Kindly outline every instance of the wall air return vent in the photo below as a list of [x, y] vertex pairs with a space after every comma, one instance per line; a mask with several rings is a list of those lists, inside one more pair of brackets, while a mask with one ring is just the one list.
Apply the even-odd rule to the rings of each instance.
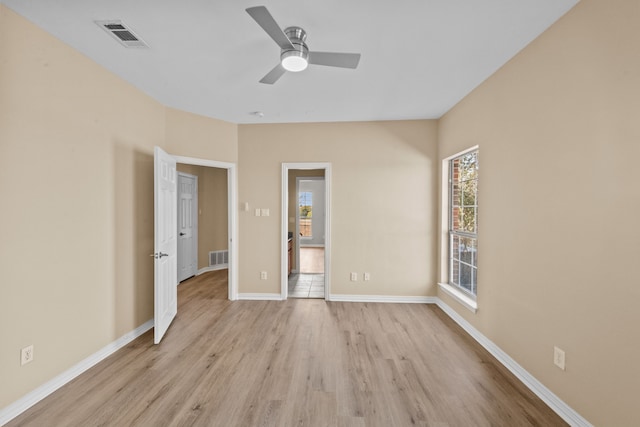
[[219, 251], [213, 251], [209, 252], [209, 267], [213, 267], [212, 270], [228, 268], [229, 259], [228, 250], [221, 250]]
[[148, 45], [129, 28], [120, 20], [109, 20], [107, 21], [95, 21], [96, 24], [102, 28], [108, 33], [112, 35], [116, 40], [126, 47], [131, 48], [148, 48]]

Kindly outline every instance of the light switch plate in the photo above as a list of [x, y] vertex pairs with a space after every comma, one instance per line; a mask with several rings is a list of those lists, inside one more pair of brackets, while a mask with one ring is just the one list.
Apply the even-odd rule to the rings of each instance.
[[565, 352], [561, 349], [557, 347], [554, 346], [554, 364], [558, 367], [563, 370], [565, 370]]

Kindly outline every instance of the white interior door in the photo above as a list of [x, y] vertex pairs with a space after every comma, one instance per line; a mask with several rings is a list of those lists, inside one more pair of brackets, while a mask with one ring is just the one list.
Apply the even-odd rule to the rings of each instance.
[[197, 274], [197, 213], [198, 209], [197, 176], [178, 172], [178, 259], [177, 263], [178, 269], [178, 283]]
[[157, 146], [154, 150], [154, 271], [154, 343], [158, 344], [169, 327], [177, 312], [177, 185], [176, 160]]

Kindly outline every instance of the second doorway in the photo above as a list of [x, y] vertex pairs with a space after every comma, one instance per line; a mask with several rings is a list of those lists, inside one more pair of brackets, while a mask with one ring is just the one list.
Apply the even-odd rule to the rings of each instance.
[[325, 222], [326, 208], [325, 203], [326, 195], [324, 170], [305, 170], [291, 169], [289, 173], [289, 235], [292, 244], [291, 265], [291, 272], [288, 278], [288, 296], [292, 298], [325, 298], [325, 243], [326, 237]]

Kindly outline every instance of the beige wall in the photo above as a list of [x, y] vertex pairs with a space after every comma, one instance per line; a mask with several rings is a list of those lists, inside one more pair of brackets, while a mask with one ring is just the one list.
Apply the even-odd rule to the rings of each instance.
[[[281, 166], [283, 162], [330, 162], [332, 166], [332, 256], [332, 293], [410, 296], [434, 295], [436, 276], [436, 192], [437, 188], [436, 121], [418, 121], [260, 125], [239, 125], [239, 202], [249, 202], [249, 212], [240, 212], [240, 292], [257, 293], [280, 293], [280, 255], [281, 229]], [[353, 272], [371, 272], [371, 282], [349, 282], [349, 274]], [[254, 217], [254, 208], [270, 208], [270, 217]], [[260, 271], [268, 271], [269, 280], [260, 280]]]
[[[6, 8], [0, 4], [0, 191], [3, 201], [0, 213], [0, 369], [0, 409], [6, 406], [153, 317], [153, 261], [148, 255], [153, 252], [153, 146], [160, 145], [172, 154], [232, 162], [237, 161], [237, 125], [168, 109]], [[33, 343], [35, 360], [22, 368], [19, 364], [20, 348]]]
[[227, 173], [226, 169], [199, 166], [183, 164], [178, 164], [176, 170], [198, 176], [198, 270], [209, 266], [208, 252], [228, 249], [228, 206]]
[[165, 131], [166, 141], [165, 148], [170, 154], [201, 159], [235, 163], [238, 159], [237, 141], [238, 137], [238, 125], [174, 109], [166, 108], [166, 126]]
[[[0, 408], [5, 406], [153, 317], [153, 264], [148, 255], [153, 252], [153, 146], [164, 142], [164, 107], [89, 60], [0, 5], [0, 193], [3, 199], [0, 221], [0, 271], [2, 275], [0, 305]], [[19, 367], [20, 348], [34, 344], [34, 363]]]
[[[582, 0], [575, 8], [439, 121], [440, 158], [476, 144], [480, 146], [479, 290], [477, 315], [471, 314], [442, 292], [438, 295], [591, 423], [601, 426], [623, 426], [640, 425], [637, 403], [640, 395], [640, 341], [638, 337], [640, 289], [636, 264], [639, 253], [640, 233], [634, 223], [640, 209], [638, 162], [640, 158], [640, 6], [636, 0], [597, 1]], [[552, 359], [554, 344], [566, 351], [566, 372], [555, 368]]]

